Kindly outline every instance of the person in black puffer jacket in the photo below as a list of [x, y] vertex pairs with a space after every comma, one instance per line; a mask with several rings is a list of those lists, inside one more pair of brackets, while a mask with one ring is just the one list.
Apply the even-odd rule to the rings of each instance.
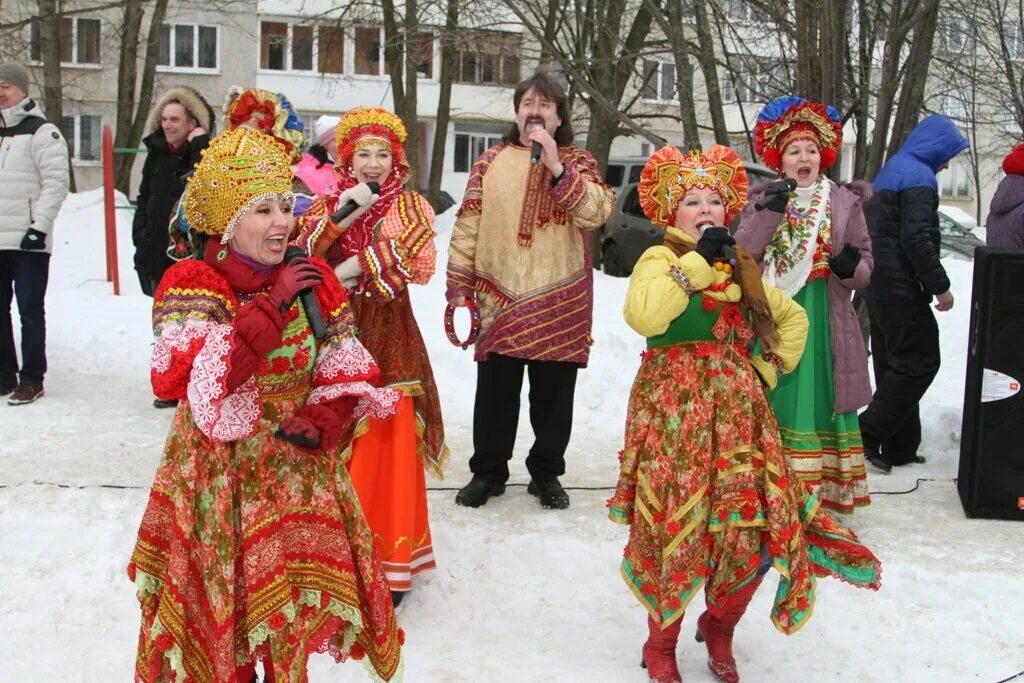
[[871, 321], [871, 343], [876, 387], [871, 404], [859, 415], [866, 460], [885, 473], [895, 466], [925, 461], [917, 452], [921, 439], [919, 402], [937, 374], [940, 363], [938, 328], [929, 305], [934, 297], [938, 311], [949, 311], [953, 305], [950, 282], [939, 258], [940, 238], [937, 209], [939, 201], [936, 174], [969, 145], [954, 123], [943, 114], [933, 114], [918, 122], [899, 151], [891, 157], [874, 180], [874, 195], [865, 212], [874, 256], [874, 272], [866, 293]]
[[167, 91], [155, 102], [145, 129], [150, 132], [143, 140], [148, 152], [144, 163], [133, 224], [133, 242], [136, 248], [135, 266], [143, 292], [152, 297], [160, 280], [173, 261], [167, 256], [168, 242], [168, 226], [173, 210], [185, 187], [185, 177], [200, 159], [202, 151], [209, 143], [215, 121], [212, 108], [198, 92], [185, 86], [178, 86]]

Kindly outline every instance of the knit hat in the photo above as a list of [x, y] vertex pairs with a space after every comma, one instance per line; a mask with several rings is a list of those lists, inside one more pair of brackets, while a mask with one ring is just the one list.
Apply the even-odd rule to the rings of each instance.
[[709, 188], [720, 194], [725, 206], [725, 224], [729, 223], [746, 204], [749, 180], [741, 159], [730, 147], [715, 144], [706, 152], [693, 151], [686, 153], [671, 145], [661, 148], [652, 155], [642, 170], [638, 187], [640, 203], [645, 213], [651, 221], [663, 227], [674, 226], [677, 205], [687, 192], [697, 187]]
[[341, 119], [336, 116], [324, 115], [319, 117], [314, 124], [314, 143], [325, 146], [334, 139], [335, 130]]
[[292, 199], [292, 174], [289, 157], [282, 141], [250, 128], [240, 128], [217, 135], [202, 153], [202, 157], [189, 180], [184, 197], [184, 217], [196, 231], [212, 236], [222, 235], [221, 243], [230, 242], [236, 224], [250, 207], [265, 199]]
[[834, 165], [842, 145], [842, 125], [837, 111], [831, 106], [792, 96], [783, 96], [770, 101], [758, 115], [754, 130], [754, 151], [765, 164], [776, 171], [781, 171], [781, 158], [787, 146], [798, 139], [812, 140], [817, 144], [820, 152], [820, 170], [824, 170]]
[[233, 130], [243, 125], [247, 125], [276, 138], [282, 143], [295, 164], [299, 161], [307, 144], [307, 138], [302, 121], [298, 117], [291, 103], [283, 94], [260, 89], [244, 89], [234, 85], [228, 92], [228, 100], [224, 107], [227, 130]]
[[1016, 146], [1004, 159], [1002, 163], [1002, 168], [1006, 174], [1020, 175], [1024, 175], [1024, 144]]
[[0, 81], [6, 81], [14, 85], [27, 95], [29, 88], [30, 75], [27, 69], [20, 64], [11, 62], [12, 63], [4, 63], [0, 64]]

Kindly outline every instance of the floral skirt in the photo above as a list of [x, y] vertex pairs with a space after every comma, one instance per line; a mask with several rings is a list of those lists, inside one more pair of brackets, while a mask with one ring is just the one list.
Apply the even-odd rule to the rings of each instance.
[[142, 611], [135, 680], [151, 683], [159, 681], [234, 682], [236, 671], [257, 658], [272, 666], [278, 683], [305, 682], [308, 655], [326, 651], [339, 661], [360, 658], [376, 679], [388, 681], [400, 675], [401, 644], [387, 583], [342, 458], [342, 450], [312, 454], [273, 437], [273, 431], [282, 418], [295, 412], [294, 401], [278, 405], [264, 404], [264, 416], [252, 437], [233, 443], [213, 443], [198, 430], [185, 401], [178, 408], [142, 520], [128, 573], [136, 585]]
[[814, 609], [815, 575], [830, 575], [862, 587], [877, 589], [880, 584], [880, 563], [853, 533], [819, 508], [818, 500], [795, 477], [786, 460], [772, 411], [759, 381], [742, 348], [729, 343], [697, 342], [650, 349], [645, 355], [631, 391], [618, 488], [609, 503], [611, 520], [631, 526], [620, 570], [628, 586], [663, 629], [682, 617], [689, 602], [703, 586], [708, 610], [719, 615], [734, 594], [755, 579], [762, 562], [762, 549], [780, 575], [771, 617], [778, 629], [787, 634], [799, 630]]
[[388, 583], [392, 591], [409, 591], [413, 577], [435, 567], [429, 523], [424, 464], [418, 454], [417, 419], [412, 396], [403, 396], [396, 415], [385, 420], [369, 418], [368, 431], [356, 439], [349, 465], [350, 476], [374, 539], [375, 549], [384, 569]]

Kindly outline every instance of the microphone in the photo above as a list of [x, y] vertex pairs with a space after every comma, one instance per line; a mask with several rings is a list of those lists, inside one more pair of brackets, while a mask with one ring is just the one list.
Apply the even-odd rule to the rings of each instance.
[[[722, 257], [731, 265], [735, 266], [737, 263], [737, 259], [734, 251], [731, 245], [723, 244], [721, 248]], [[724, 226], [720, 226], [706, 225], [700, 231], [701, 237], [708, 229], [715, 228], [729, 229]]]
[[531, 155], [530, 160], [532, 166], [539, 162], [542, 150], [542, 147], [540, 143], [536, 141], [533, 141], [531, 147]]
[[[348, 217], [360, 207], [354, 200], [348, 200], [331, 215], [330, 220], [336, 224]], [[366, 183], [372, 194], [379, 194], [380, 190], [380, 184], [375, 182]], [[286, 262], [287, 260], [287, 251], [286, 253]]]
[[[797, 186], [797, 182], [791, 178], [784, 178], [787, 193], [793, 192]], [[767, 196], [767, 194], [755, 203], [755, 209], [759, 211], [765, 207]]]
[[[301, 291], [298, 295], [315, 338], [318, 341], [323, 341], [327, 336], [327, 332], [315, 293], [311, 287]], [[297, 246], [290, 246], [285, 250], [284, 261], [287, 265], [297, 258], [307, 256], [304, 250]], [[355, 203], [347, 201], [346, 206]]]

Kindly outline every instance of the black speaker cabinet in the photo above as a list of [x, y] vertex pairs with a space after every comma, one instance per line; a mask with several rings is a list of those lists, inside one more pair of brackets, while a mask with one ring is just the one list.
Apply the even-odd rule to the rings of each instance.
[[1024, 249], [1013, 249], [981, 247], [975, 251], [970, 331], [959, 468], [958, 489], [965, 513], [970, 517], [1024, 520]]

